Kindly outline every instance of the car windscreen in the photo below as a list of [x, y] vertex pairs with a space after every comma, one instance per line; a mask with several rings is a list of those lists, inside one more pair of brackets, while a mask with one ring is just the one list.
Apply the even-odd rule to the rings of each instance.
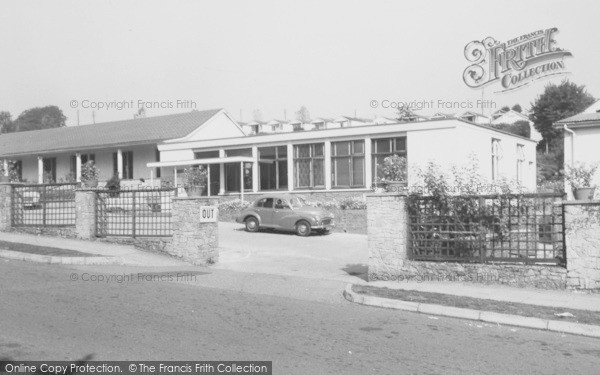
[[306, 204], [302, 198], [298, 197], [294, 197], [290, 199], [290, 203], [293, 209], [294, 208], [300, 208], [306, 205]]

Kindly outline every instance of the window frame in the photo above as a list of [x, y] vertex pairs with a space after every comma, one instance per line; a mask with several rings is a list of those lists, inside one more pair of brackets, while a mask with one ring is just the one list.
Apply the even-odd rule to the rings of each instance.
[[[288, 190], [289, 184], [287, 170], [287, 166], [288, 154], [286, 145], [279, 145], [277, 146], [271, 146], [259, 147], [257, 148], [258, 158], [258, 169], [259, 187], [259, 191], [279, 191]], [[274, 169], [275, 177], [275, 189], [262, 189], [262, 168], [261, 163], [261, 150], [264, 152], [265, 149], [275, 149], [275, 158], [267, 160], [271, 160], [275, 167]], [[283, 163], [286, 167], [286, 173], [285, 178], [287, 182], [284, 187], [281, 184], [280, 168], [280, 163]], [[280, 155], [280, 150], [282, 150], [281, 153], [285, 156]]]
[[[375, 182], [379, 179], [378, 172], [378, 165], [377, 161], [378, 157], [386, 157], [396, 155], [403, 157], [408, 161], [408, 144], [407, 135], [395, 137], [373, 138], [371, 140], [371, 156], [372, 178]], [[377, 143], [379, 141], [383, 141], [386, 140], [389, 142], [390, 151], [385, 151], [381, 152], [378, 150]], [[404, 148], [399, 150], [398, 145], [398, 140], [402, 139], [404, 144]]]
[[[354, 139], [352, 140], [337, 141], [331, 143], [331, 183], [332, 189], [357, 188], [363, 188], [366, 186], [365, 165], [366, 160], [365, 145], [365, 139]], [[337, 181], [338, 174], [336, 161], [343, 159], [348, 159], [349, 167], [348, 185], [340, 185]], [[362, 164], [362, 183], [358, 184], [354, 182], [354, 168], [357, 164], [357, 160], [361, 160]], [[348, 155], [336, 155], [337, 148], [336, 146], [343, 143], [349, 143], [350, 145]], [[362, 152], [356, 152], [355, 149], [357, 143], [362, 143]]]
[[[325, 175], [325, 143], [307, 143], [305, 144], [297, 144], [293, 146], [294, 179], [293, 183], [294, 189], [325, 189], [326, 185], [325, 180], [326, 176]], [[300, 179], [299, 176], [299, 164], [304, 161], [309, 161], [309, 185], [305, 186], [299, 186]], [[315, 184], [315, 162], [320, 160], [322, 163], [322, 184]], [[309, 146], [309, 156], [298, 156], [299, 154], [300, 147], [305, 147]], [[322, 155], [315, 155], [316, 146], [322, 147]]]

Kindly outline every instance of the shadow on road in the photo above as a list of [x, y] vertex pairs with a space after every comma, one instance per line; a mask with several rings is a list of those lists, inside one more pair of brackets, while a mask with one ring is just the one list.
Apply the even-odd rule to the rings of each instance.
[[368, 266], [363, 264], [347, 264], [342, 270], [346, 272], [348, 274], [352, 276], [355, 276], [365, 281], [368, 281]]

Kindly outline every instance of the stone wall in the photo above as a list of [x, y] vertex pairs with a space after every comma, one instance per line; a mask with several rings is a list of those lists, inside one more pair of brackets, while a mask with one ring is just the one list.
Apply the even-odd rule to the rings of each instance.
[[369, 280], [410, 281], [467, 282], [485, 284], [499, 284], [520, 287], [532, 287], [548, 289], [565, 289], [567, 278], [567, 269], [554, 265], [526, 265], [494, 263], [481, 264], [477, 263], [433, 262], [423, 261], [403, 260], [397, 267], [384, 270], [380, 267], [378, 271], [369, 267]]
[[567, 269], [554, 265], [536, 265], [493, 263], [480, 264], [476, 263], [441, 262], [417, 261], [409, 259], [409, 239], [408, 216], [406, 204], [407, 197], [399, 194], [372, 194], [367, 196], [367, 224], [369, 259], [369, 280], [378, 280], [445, 281], [468, 282], [491, 284], [503, 284], [522, 287], [529, 286], [551, 289], [562, 289], [566, 288]]
[[5, 231], [10, 230], [11, 226], [11, 185], [7, 183], [0, 183], [0, 231]]
[[141, 249], [153, 252], [160, 253], [169, 254], [169, 248], [172, 242], [172, 237], [138, 237], [134, 238], [126, 237], [100, 237], [96, 239], [99, 241], [114, 243], [124, 245], [131, 245]]
[[[186, 198], [174, 198], [172, 204], [172, 226], [174, 229], [172, 242], [166, 249], [168, 253], [191, 263], [201, 265], [212, 264], [218, 262], [218, 212], [219, 198], [194, 197]], [[202, 209], [207, 206], [214, 207], [217, 213], [214, 222], [202, 222]]]
[[584, 202], [570, 201], [565, 203], [565, 226], [567, 269], [567, 284], [569, 288], [576, 289], [582, 289], [600, 291], [600, 202]]
[[[309, 200], [321, 200], [332, 199], [341, 200], [347, 198], [363, 198], [367, 195], [372, 193], [372, 190], [368, 189], [359, 189], [355, 191], [341, 191], [331, 190], [327, 191], [323, 190], [315, 190], [307, 192], [300, 192], [278, 191], [272, 193], [280, 193], [285, 194], [300, 195]], [[218, 197], [222, 202], [239, 199], [240, 197], [239, 193], [229, 193]], [[263, 194], [267, 194], [268, 192], [251, 193], [247, 192], [243, 194], [245, 200], [252, 201]]]
[[77, 234], [74, 227], [16, 227], [14, 228], [10, 228], [10, 231], [13, 232], [23, 233], [36, 235], [53, 236], [67, 238], [77, 238]]

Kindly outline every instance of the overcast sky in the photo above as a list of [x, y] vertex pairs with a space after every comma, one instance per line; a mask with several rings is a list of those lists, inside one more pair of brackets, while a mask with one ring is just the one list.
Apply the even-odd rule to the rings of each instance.
[[[224, 107], [237, 119], [250, 120], [254, 109], [261, 109], [265, 119], [283, 118], [286, 108], [288, 120], [304, 104], [312, 117], [348, 115], [371, 117], [377, 114], [393, 116], [393, 109], [371, 108], [371, 100], [413, 101], [475, 101], [482, 97], [482, 91], [468, 88], [461, 78], [468, 64], [463, 54], [466, 43], [490, 36], [505, 41], [536, 30], [557, 27], [556, 45], [574, 53], [566, 62], [569, 78], [579, 84], [585, 84], [592, 95], [600, 97], [599, 51], [597, 38], [600, 34], [600, 1], [412, 1], [251, 1], [3, 1], [0, 17], [0, 41], [4, 51], [0, 59], [0, 110], [7, 110], [16, 118], [21, 111], [35, 106], [58, 105], [64, 112], [69, 126], [77, 124], [77, 106], [82, 124], [92, 122], [92, 109], [80, 107], [86, 102], [139, 101], [171, 102], [175, 108], [149, 108], [148, 116], [189, 111], [184, 107], [177, 108], [177, 99], [194, 101], [198, 110]], [[519, 103], [527, 108], [548, 82], [560, 82], [561, 77], [553, 77], [509, 93], [495, 94], [499, 86], [486, 88], [484, 97], [499, 106]], [[131, 118], [136, 108], [126, 108], [121, 110], [96, 110], [96, 122]], [[461, 109], [433, 108], [422, 113], [457, 112]]]

